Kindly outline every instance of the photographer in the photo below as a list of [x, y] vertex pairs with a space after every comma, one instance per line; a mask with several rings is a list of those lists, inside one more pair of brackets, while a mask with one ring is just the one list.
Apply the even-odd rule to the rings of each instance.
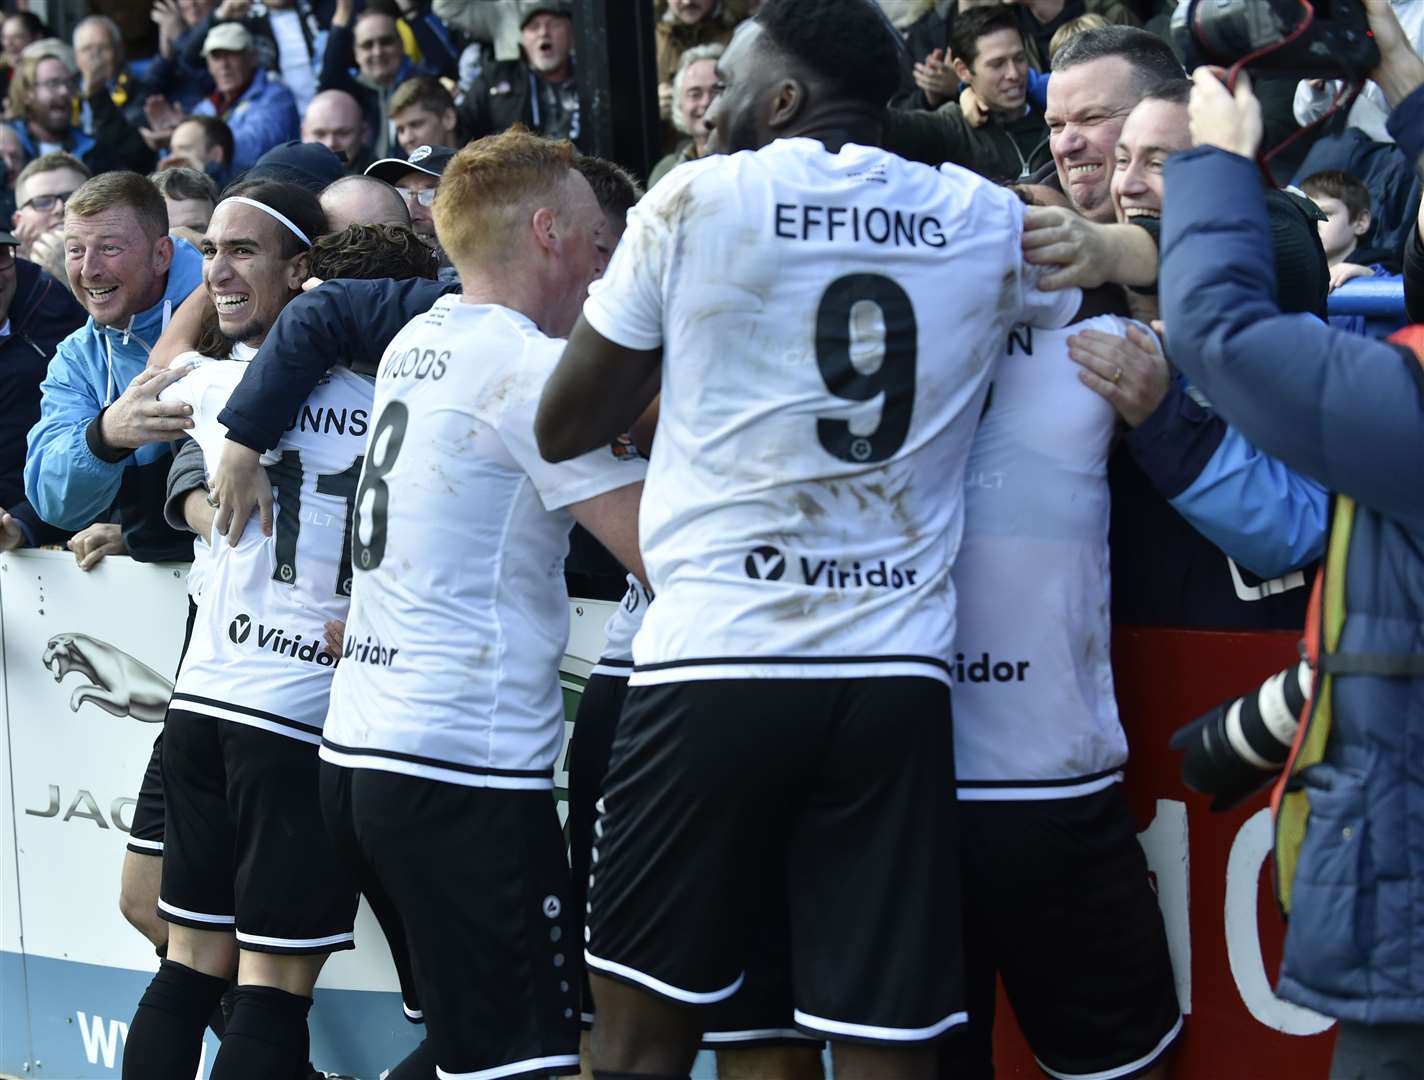
[[[1281, 904], [1290, 917], [1278, 990], [1281, 997], [1341, 1019], [1332, 1077], [1415, 1077], [1424, 1058], [1424, 910], [1418, 887], [1424, 867], [1424, 763], [1417, 750], [1424, 729], [1424, 439], [1424, 327], [1409, 327], [1391, 345], [1332, 330], [1307, 315], [1281, 315], [1277, 304], [1264, 201], [1254, 160], [1262, 133], [1261, 111], [1244, 74], [1231, 95], [1209, 71], [1198, 69], [1190, 106], [1194, 148], [1166, 164], [1161, 291], [1172, 359], [1248, 439], [1336, 493], [1326, 559], [1307, 626], [1315, 692], [1275, 797], [1277, 878]], [[1388, 122], [1404, 153], [1415, 159], [1424, 148], [1424, 63], [1412, 50], [1385, 0], [1365, 0], [1382, 63], [1370, 74], [1394, 108]]]

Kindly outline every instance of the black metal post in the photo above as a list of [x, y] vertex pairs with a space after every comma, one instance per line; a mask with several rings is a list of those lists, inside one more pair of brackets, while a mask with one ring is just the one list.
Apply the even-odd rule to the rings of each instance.
[[618, 162], [644, 179], [660, 156], [660, 135], [654, 53], [654, 12], [650, 0], [574, 0], [578, 80], [581, 104], [582, 145], [595, 155]]

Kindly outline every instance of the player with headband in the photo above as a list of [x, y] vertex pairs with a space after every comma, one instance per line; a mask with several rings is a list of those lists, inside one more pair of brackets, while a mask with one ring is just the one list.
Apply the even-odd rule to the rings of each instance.
[[[324, 832], [317, 797], [317, 750], [335, 660], [321, 649], [322, 623], [345, 615], [349, 599], [349, 518], [372, 393], [369, 381], [342, 370], [323, 382], [267, 462], [277, 491], [277, 526], [269, 537], [255, 524], [236, 546], [210, 545], [198, 616], [167, 715], [163, 761], [166, 848], [158, 909], [170, 926], [168, 954], [138, 1006], [125, 1048], [123, 1076], [148, 1080], [189, 1080], [198, 1067], [204, 1024], [237, 969], [232, 1013], [211, 1075], [215, 1078], [292, 1077], [309, 1072], [307, 1018], [316, 977], [330, 952], [352, 947], [357, 891]], [[263, 181], [244, 185], [218, 205], [202, 242], [204, 288], [215, 309], [215, 328], [226, 346], [180, 357], [194, 368], [160, 395], [192, 406], [194, 435], [212, 468], [225, 433], [215, 418], [277, 317], [308, 277], [311, 241], [326, 229], [316, 196], [292, 184]], [[191, 523], [201, 535], [213, 517], [200, 498], [187, 503]], [[313, 415], [340, 422], [305, 423]]]

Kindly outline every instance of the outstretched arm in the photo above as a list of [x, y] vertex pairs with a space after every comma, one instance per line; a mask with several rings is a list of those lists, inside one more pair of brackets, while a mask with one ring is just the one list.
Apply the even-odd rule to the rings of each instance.
[[1260, 112], [1244, 75], [1234, 98], [1210, 73], [1198, 69], [1192, 101], [1192, 127], [1199, 148], [1170, 158], [1166, 166], [1161, 293], [1173, 361], [1200, 387], [1224, 418], [1260, 449], [1330, 490], [1349, 494], [1380, 511], [1424, 525], [1424, 501], [1419, 498], [1418, 477], [1424, 473], [1424, 367], [1391, 345], [1334, 330], [1307, 314], [1281, 315], [1275, 294], [1275, 269], [1264, 197], [1252, 155], [1261, 135]]

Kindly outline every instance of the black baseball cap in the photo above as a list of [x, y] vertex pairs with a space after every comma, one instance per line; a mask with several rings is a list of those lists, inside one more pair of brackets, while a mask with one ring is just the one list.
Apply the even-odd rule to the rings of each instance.
[[266, 179], [293, 182], [318, 194], [331, 183], [345, 175], [345, 165], [340, 156], [321, 143], [305, 143], [298, 140], [291, 140], [270, 149], [242, 176], [244, 180]]
[[520, 25], [521, 30], [537, 15], [546, 13], [566, 17], [571, 19], [573, 15], [572, 4], [569, 0], [537, 0], [526, 4], [521, 16]]
[[424, 145], [416, 148], [406, 159], [387, 158], [376, 161], [365, 170], [365, 174], [394, 185], [412, 170], [434, 177], [439, 178], [457, 151], [448, 147]]

